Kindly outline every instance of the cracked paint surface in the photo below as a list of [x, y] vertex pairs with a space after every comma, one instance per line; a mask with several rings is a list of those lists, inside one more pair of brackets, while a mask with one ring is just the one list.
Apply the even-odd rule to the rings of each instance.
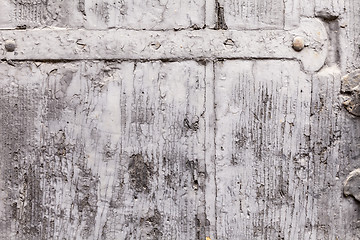
[[[4, 0], [0, 9], [0, 240], [71, 239], [149, 239], [214, 239], [360, 239], [358, 204], [343, 195], [357, 196], [357, 182], [352, 180], [359, 167], [360, 119], [347, 113], [342, 103], [349, 100], [347, 107], [355, 102], [358, 89], [356, 84], [359, 52], [359, 0], [328, 0], [275, 0], [190, 0], [143, 1], [137, 0], [78, 0], [74, 1], [36, 0]], [[292, 40], [300, 34], [304, 39], [304, 48], [300, 53], [292, 50]], [[15, 50], [5, 46], [11, 39], [15, 39]]]

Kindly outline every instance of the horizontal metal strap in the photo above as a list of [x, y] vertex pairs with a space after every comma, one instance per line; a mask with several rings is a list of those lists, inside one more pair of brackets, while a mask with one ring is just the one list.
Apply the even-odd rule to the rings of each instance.
[[[204, 29], [200, 30], [165, 31], [140, 31], [119, 29], [101, 30], [36, 29], [32, 30], [10, 30], [0, 31], [0, 37], [3, 51], [0, 51], [1, 58], [8, 60], [29, 60], [33, 61], [62, 60], [156, 60], [160, 60], [215, 59], [292, 59], [301, 61], [304, 69], [308, 71], [316, 71], [323, 66], [328, 50], [328, 43], [326, 30], [322, 22], [316, 19], [302, 19], [299, 28], [291, 31], [281, 30], [253, 30], [249, 31], [219, 30]], [[295, 51], [292, 46], [294, 37], [302, 37], [306, 47], [301, 51]], [[11, 40], [16, 44], [14, 49], [9, 48], [4, 42]]]

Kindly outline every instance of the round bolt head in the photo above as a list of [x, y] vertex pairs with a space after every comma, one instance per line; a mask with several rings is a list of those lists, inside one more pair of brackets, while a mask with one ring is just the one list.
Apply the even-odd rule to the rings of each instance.
[[293, 48], [295, 51], [299, 51], [303, 50], [304, 46], [305, 46], [304, 39], [301, 37], [295, 37], [293, 40]]
[[5, 43], [5, 47], [6, 51], [11, 52], [13, 52], [15, 50], [16, 46], [16, 44], [14, 40], [6, 40]]

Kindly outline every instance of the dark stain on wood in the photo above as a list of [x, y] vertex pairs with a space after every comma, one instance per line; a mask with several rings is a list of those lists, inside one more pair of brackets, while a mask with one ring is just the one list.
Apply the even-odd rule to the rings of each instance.
[[220, 30], [220, 29], [225, 30], [229, 29], [228, 28], [227, 25], [225, 21], [224, 7], [220, 5], [220, 3], [216, 0], [216, 4], [215, 9], [217, 17], [217, 19], [215, 29]]
[[130, 180], [130, 184], [133, 190], [138, 193], [149, 193], [150, 189], [150, 179], [152, 174], [152, 170], [149, 164], [144, 161], [144, 157], [140, 154], [135, 154], [130, 157], [129, 168], [128, 166]]

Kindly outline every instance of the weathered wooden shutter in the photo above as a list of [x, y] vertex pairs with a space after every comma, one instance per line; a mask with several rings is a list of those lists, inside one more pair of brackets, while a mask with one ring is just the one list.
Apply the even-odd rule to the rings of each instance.
[[[207, 240], [240, 239], [360, 239], [359, 203], [343, 195], [343, 185], [349, 173], [360, 167], [360, 137], [359, 82], [360, 26], [360, 1], [353, 0], [74, 0], [1, 0], [0, 12], [0, 239], [198, 239]], [[348, 179], [345, 194], [360, 198], [355, 170]]]

